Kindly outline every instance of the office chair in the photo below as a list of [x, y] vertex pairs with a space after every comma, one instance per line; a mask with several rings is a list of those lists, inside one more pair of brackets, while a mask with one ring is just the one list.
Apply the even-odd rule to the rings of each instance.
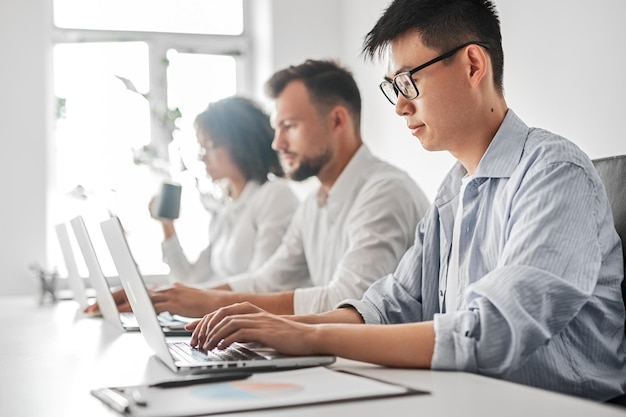
[[[605, 187], [614, 218], [615, 227], [622, 242], [622, 250], [626, 260], [626, 155], [615, 156], [597, 159], [592, 161]], [[626, 408], [626, 394], [617, 397], [607, 402]], [[626, 279], [621, 283], [622, 298], [626, 307]]]
[[[622, 250], [626, 260], [626, 155], [615, 156], [597, 159], [592, 161], [605, 187], [613, 214], [615, 226], [622, 243]], [[626, 280], [623, 280], [621, 285], [623, 301], [626, 307]]]

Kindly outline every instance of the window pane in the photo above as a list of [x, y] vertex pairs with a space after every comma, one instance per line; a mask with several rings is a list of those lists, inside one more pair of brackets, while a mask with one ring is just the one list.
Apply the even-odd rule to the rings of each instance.
[[182, 33], [232, 35], [239, 35], [243, 33], [243, 9], [242, 0], [86, 0], [54, 0], [54, 22], [57, 27], [66, 28], [106, 30], [139, 31]]
[[[142, 95], [149, 92], [148, 46], [144, 42], [58, 44], [54, 50], [54, 90], [60, 104], [56, 128], [54, 185], [52, 194], [51, 217], [55, 223], [82, 214], [95, 233], [92, 237], [105, 274], [115, 275], [116, 271], [100, 234], [98, 223], [112, 213], [121, 217], [135, 258], [145, 274], [163, 274], [169, 270], [162, 260], [160, 246], [162, 232], [157, 222], [149, 217], [147, 206], [164, 177], [145, 166], [133, 163], [133, 151], [150, 143], [150, 114], [148, 102]], [[170, 146], [171, 167], [181, 166], [177, 162], [184, 161], [190, 170], [170, 170], [174, 180], [183, 184], [181, 217], [177, 222], [177, 231], [186, 254], [192, 261], [208, 243], [209, 216], [202, 204], [196, 186], [196, 179], [205, 175], [204, 165], [195, 159], [195, 154], [184, 154], [185, 150], [191, 150], [196, 141], [193, 122], [197, 114], [204, 110], [208, 103], [236, 93], [237, 60], [229, 56], [183, 53], [171, 49], [167, 55], [167, 107], [180, 109], [182, 115], [176, 122], [178, 129]], [[62, 259], [52, 261], [62, 265]], [[81, 273], [87, 273], [81, 264]]]
[[[139, 264], [155, 267], [162, 272], [168, 270], [160, 262], [158, 236], [150, 236], [142, 227], [151, 221], [147, 213], [147, 205], [157, 185], [157, 181], [147, 167], [133, 163], [133, 151], [150, 142], [150, 114], [147, 100], [140, 94], [131, 91], [117, 76], [130, 80], [139, 92], [146, 93], [149, 85], [148, 46], [142, 42], [121, 43], [88, 43], [56, 45], [54, 49], [54, 89], [59, 105], [59, 118], [56, 123], [55, 152], [55, 178], [52, 196], [51, 213], [55, 221], [68, 221], [69, 217], [81, 214], [96, 224], [94, 232], [100, 231], [96, 221], [101, 221], [110, 213], [117, 214], [129, 227], [128, 236]], [[102, 267], [106, 275], [117, 274], [102, 241], [96, 232], [93, 237], [97, 252], [101, 257]], [[151, 244], [133, 244], [138, 238]]]
[[196, 116], [205, 109], [209, 103], [235, 94], [237, 89], [236, 81], [237, 69], [235, 58], [228, 56], [188, 53], [181, 53], [175, 50], [169, 50], [167, 54], [168, 63], [167, 78], [167, 85], [168, 107], [180, 109], [182, 116], [177, 122], [181, 136], [195, 138], [193, 123]]

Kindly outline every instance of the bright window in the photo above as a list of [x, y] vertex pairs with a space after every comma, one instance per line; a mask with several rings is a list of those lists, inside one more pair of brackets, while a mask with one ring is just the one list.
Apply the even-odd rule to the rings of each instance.
[[[79, 214], [84, 216], [106, 275], [115, 275], [116, 271], [100, 234], [98, 222], [110, 214], [118, 215], [125, 226], [130, 246], [143, 273], [149, 275], [166, 273], [168, 269], [161, 259], [162, 232], [159, 223], [149, 217], [148, 204], [163, 180], [170, 178], [183, 184], [181, 217], [177, 222], [177, 231], [189, 258], [193, 260], [208, 243], [208, 213], [203, 209], [196, 186], [196, 177], [203, 174], [198, 164], [186, 159], [189, 170], [184, 170], [181, 149], [196, 141], [193, 123], [195, 116], [211, 102], [236, 93], [245, 87], [242, 77], [246, 62], [246, 40], [244, 36], [181, 35], [169, 36], [159, 32], [184, 32], [175, 26], [177, 20], [195, 34], [200, 30], [196, 22], [204, 21], [203, 33], [241, 33], [243, 18], [241, 1], [149, 1], [149, 8], [144, 1], [92, 1], [55, 0], [56, 43], [53, 50], [54, 68], [53, 76], [57, 113], [50, 186], [50, 228]], [[51, 248], [51, 265], [58, 265], [63, 273], [64, 265], [59, 248]], [[125, 19], [136, 15], [139, 4], [151, 12], [142, 18]], [[116, 19], [110, 19], [107, 10], [126, 10]], [[168, 4], [176, 9], [176, 16], [166, 8]], [[219, 24], [211, 22], [217, 14], [221, 16]], [[80, 272], [87, 274], [83, 265]]]
[[178, 122], [179, 132], [185, 138], [195, 138], [195, 133], [193, 129], [193, 122], [196, 115], [205, 110], [209, 103], [236, 93], [237, 68], [236, 61], [233, 57], [220, 55], [211, 55], [192, 53], [182, 53], [172, 49], [167, 52], [167, 57], [169, 64], [167, 71], [167, 90], [168, 104], [169, 108], [179, 108], [182, 115]]
[[54, 20], [57, 27], [63, 28], [122, 31], [164, 32], [174, 33], [201, 34], [238, 35], [243, 34], [243, 9], [242, 0], [118, 0], [54, 0]]

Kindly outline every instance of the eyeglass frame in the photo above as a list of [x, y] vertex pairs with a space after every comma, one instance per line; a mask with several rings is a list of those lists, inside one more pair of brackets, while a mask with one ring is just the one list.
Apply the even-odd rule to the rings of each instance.
[[[477, 45], [489, 50], [490, 46], [486, 42], [478, 41], [471, 41], [463, 44], [430, 60], [427, 62], [416, 67], [409, 71], [405, 71], [397, 74], [391, 79], [385, 76], [383, 81], [378, 85], [383, 94], [391, 104], [395, 106], [398, 101], [399, 94], [401, 94], [408, 100], [412, 100], [418, 97], [420, 93], [412, 77], [417, 72], [440, 61], [451, 57], [464, 48], [471, 45]], [[398, 86], [396, 80], [401, 76], [407, 76], [416, 92], [414, 97], [407, 96]], [[395, 103], [385, 90], [386, 86], [390, 86], [393, 90], [395, 94]]]

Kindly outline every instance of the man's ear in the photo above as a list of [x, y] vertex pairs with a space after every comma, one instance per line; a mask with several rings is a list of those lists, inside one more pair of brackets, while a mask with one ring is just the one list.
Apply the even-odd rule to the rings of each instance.
[[473, 44], [467, 47], [466, 54], [467, 60], [469, 64], [468, 71], [468, 78], [473, 87], [479, 85], [489, 71], [490, 60], [488, 58], [486, 51], [478, 45]]
[[329, 121], [331, 129], [336, 130], [340, 130], [345, 129], [349, 122], [349, 115], [347, 109], [343, 106], [335, 106], [329, 114]]

